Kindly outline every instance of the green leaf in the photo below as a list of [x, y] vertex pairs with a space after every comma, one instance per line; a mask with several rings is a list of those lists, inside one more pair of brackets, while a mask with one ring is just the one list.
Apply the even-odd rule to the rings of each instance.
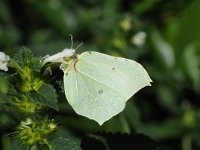
[[81, 150], [81, 148], [74, 142], [68, 138], [66, 137], [61, 136], [59, 137], [58, 137], [49, 142], [50, 145], [52, 146], [53, 150]]
[[0, 91], [0, 104], [3, 104], [11, 102], [12, 98], [12, 97], [4, 93], [1, 93]]
[[130, 133], [130, 130], [128, 122], [124, 113], [123, 111], [122, 113], [121, 113], [117, 116], [112, 118], [106, 122], [102, 125], [102, 129], [105, 131], [115, 133], [115, 132]]
[[[176, 39], [174, 43], [175, 49], [176, 47], [177, 54], [180, 54], [184, 48], [185, 47], [190, 43], [195, 41], [199, 43], [200, 37], [199, 31], [200, 21], [200, 1], [198, 0], [193, 0], [195, 1], [190, 1], [192, 2], [191, 4], [187, 6], [187, 8], [182, 14], [177, 21], [178, 25], [179, 25], [178, 32], [177, 36], [175, 37]], [[173, 22], [175, 21], [174, 19]]]
[[136, 104], [131, 101], [132, 102], [127, 102], [127, 105], [125, 109], [125, 116], [126, 116], [128, 121], [130, 122], [131, 126], [137, 128], [135, 127], [140, 126], [141, 123], [140, 112], [136, 105]]
[[200, 76], [199, 67], [199, 57], [197, 53], [197, 49], [196, 49], [195, 45], [192, 44], [192, 45], [187, 46], [184, 50], [182, 63], [183, 65], [183, 69], [186, 75], [189, 79], [190, 80], [192, 81], [193, 85], [193, 86], [197, 88], [199, 83]]
[[160, 140], [168, 139], [178, 137], [181, 135], [184, 130], [183, 126], [184, 126], [182, 122], [181, 118], [176, 117], [166, 120], [162, 121], [162, 123], [153, 122], [151, 123], [146, 123], [142, 125], [138, 128], [137, 129], [138, 132], [141, 133], [145, 134], [157, 140], [159, 139]]
[[140, 4], [139, 2], [136, 6], [135, 4], [134, 12], [139, 15], [141, 15], [146, 12], [150, 10], [151, 8], [152, 10], [152, 7], [159, 1], [157, 0], [143, 0], [145, 1], [140, 1]]
[[0, 92], [5, 93], [7, 93], [9, 88], [9, 84], [8, 79], [7, 77], [0, 76]]
[[3, 136], [2, 140], [2, 144], [3, 150], [14, 150], [12, 149], [17, 150], [26, 150], [29, 148], [21, 143], [20, 142], [17, 138], [14, 137], [16, 136], [11, 135], [13, 136], [10, 135], [8, 136]]
[[178, 94], [174, 91], [176, 90], [172, 87], [164, 85], [158, 85], [156, 88], [157, 98], [158, 96], [159, 102], [165, 109], [166, 109], [173, 113], [178, 113], [180, 112], [180, 108], [178, 104], [177, 105], [177, 100], [175, 95]]
[[93, 134], [89, 134], [83, 138], [81, 146], [83, 149], [89, 149], [87, 150], [91, 149], [95, 149], [99, 148], [97, 149], [101, 150], [99, 149], [104, 150], [110, 150], [110, 147], [109, 147], [107, 142], [105, 138], [102, 136]]
[[26, 48], [27, 47], [22, 47], [14, 56], [14, 61], [23, 69], [24, 67], [28, 67], [35, 71], [39, 72], [41, 68], [41, 66], [40, 59], [38, 57], [34, 57], [33, 54], [30, 49]]
[[128, 150], [155, 150], [159, 148], [159, 147], [158, 143], [147, 136], [146, 135], [138, 134], [128, 134], [114, 133], [116, 134], [108, 133], [101, 133], [103, 134], [93, 135], [95, 134], [90, 134], [84, 137], [82, 141], [81, 146], [84, 150], [91, 150], [95, 149], [108, 150], [114, 150], [118, 149], [121, 150], [123, 149]]
[[174, 51], [170, 44], [161, 37], [160, 33], [156, 30], [154, 30], [151, 35], [152, 45], [153, 43], [154, 48], [154, 52], [156, 56], [156, 58], [161, 64], [161, 65], [167, 69], [169, 69], [173, 67], [175, 63], [175, 58]]
[[36, 102], [45, 106], [48, 106], [56, 110], [58, 110], [58, 106], [57, 95], [55, 92], [55, 90], [51, 85], [47, 84], [43, 84], [36, 93], [36, 91], [31, 91], [30, 94], [32, 100]]
[[38, 150], [50, 150], [48, 149], [55, 150], [81, 150], [80, 145], [80, 139], [74, 135], [68, 130], [62, 126], [61, 126], [57, 127], [57, 128], [56, 132], [55, 132], [47, 137], [44, 141], [45, 145], [41, 146], [40, 147]]

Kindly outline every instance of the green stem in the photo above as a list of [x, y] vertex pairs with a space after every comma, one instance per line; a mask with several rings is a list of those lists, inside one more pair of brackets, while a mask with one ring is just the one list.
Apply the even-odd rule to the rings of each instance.
[[53, 150], [52, 146], [48, 143], [47, 139], [44, 139], [43, 142], [48, 146], [49, 150]]
[[191, 136], [189, 135], [184, 135], [182, 139], [182, 150], [192, 150], [192, 147], [191, 142], [192, 144]]
[[9, 61], [9, 63], [7, 65], [7, 66], [15, 69], [19, 72], [20, 70], [22, 72], [23, 71], [21, 67], [13, 60]]
[[130, 128], [124, 115], [124, 113], [122, 113], [118, 116], [120, 117], [120, 121], [122, 125], [123, 129], [124, 132], [129, 133], [130, 133]]

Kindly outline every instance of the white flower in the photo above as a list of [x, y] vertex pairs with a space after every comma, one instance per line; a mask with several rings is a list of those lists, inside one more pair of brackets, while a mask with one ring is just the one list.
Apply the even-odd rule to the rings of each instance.
[[0, 70], [8, 71], [8, 69], [7, 65], [10, 59], [10, 57], [3, 52], [0, 52]]
[[48, 62], [61, 63], [62, 63], [66, 60], [65, 59], [70, 57], [74, 55], [75, 53], [75, 49], [66, 49], [68, 48], [65, 49], [61, 52], [59, 52], [51, 56], [48, 55], [44, 57], [42, 61], [43, 63], [44, 64]]
[[141, 31], [141, 32], [136, 33], [131, 40], [133, 44], [135, 44], [137, 46], [142, 46], [145, 42], [147, 36], [145, 32]]

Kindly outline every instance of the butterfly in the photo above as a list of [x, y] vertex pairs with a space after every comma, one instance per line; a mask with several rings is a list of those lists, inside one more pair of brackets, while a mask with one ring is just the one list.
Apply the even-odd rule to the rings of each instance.
[[125, 107], [127, 101], [137, 92], [141, 89], [146, 86], [151, 86], [152, 81], [143, 66], [133, 60], [120, 57], [116, 57], [101, 53], [93, 51], [87, 51], [80, 54], [79, 55], [75, 53], [75, 49], [64, 49], [63, 51], [48, 57], [43, 61], [48, 62], [61, 62], [61, 68], [64, 73], [63, 79], [65, 92], [66, 97], [69, 103], [77, 114], [84, 116], [97, 122], [101, 125], [108, 120], [122, 111]]

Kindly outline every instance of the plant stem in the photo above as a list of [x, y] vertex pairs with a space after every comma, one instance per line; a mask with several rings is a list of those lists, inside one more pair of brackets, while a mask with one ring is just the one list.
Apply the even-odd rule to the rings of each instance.
[[48, 146], [49, 150], [53, 150], [52, 146], [48, 143], [47, 139], [44, 139], [43, 142]]
[[192, 148], [191, 141], [192, 143], [191, 136], [190, 135], [184, 135], [182, 139], [182, 150], [192, 150]]

